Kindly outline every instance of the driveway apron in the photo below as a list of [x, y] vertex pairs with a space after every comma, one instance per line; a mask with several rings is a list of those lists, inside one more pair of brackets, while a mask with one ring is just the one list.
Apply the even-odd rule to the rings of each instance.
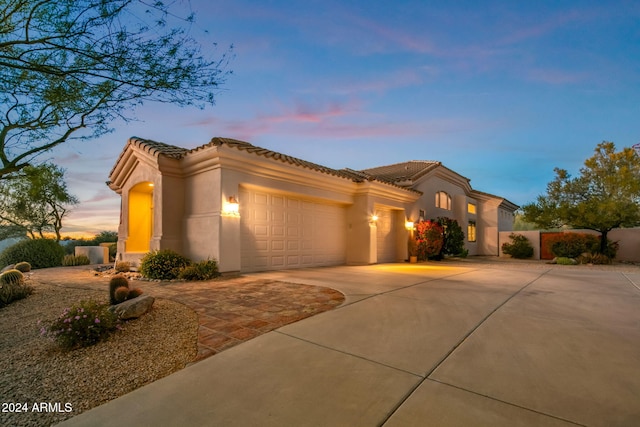
[[341, 307], [281, 328], [237, 346], [61, 424], [65, 426], [135, 425], [290, 426], [471, 426], [640, 426], [640, 297], [640, 274], [547, 266], [520, 267], [466, 263], [433, 264], [322, 268], [255, 274], [255, 277], [331, 287], [344, 293], [347, 299]]

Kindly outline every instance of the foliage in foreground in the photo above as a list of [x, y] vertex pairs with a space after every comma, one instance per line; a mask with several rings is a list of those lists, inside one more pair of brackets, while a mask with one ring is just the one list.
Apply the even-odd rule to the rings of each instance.
[[64, 250], [60, 244], [54, 240], [48, 239], [27, 239], [19, 242], [5, 249], [0, 255], [0, 266], [15, 264], [22, 262], [27, 262], [35, 269], [42, 268], [57, 267], [62, 265], [62, 260], [65, 254]]
[[108, 305], [92, 300], [82, 301], [64, 310], [60, 316], [48, 326], [42, 326], [41, 330], [41, 334], [54, 340], [62, 347], [69, 350], [96, 344], [106, 338], [117, 329], [118, 325], [117, 316], [108, 310]]

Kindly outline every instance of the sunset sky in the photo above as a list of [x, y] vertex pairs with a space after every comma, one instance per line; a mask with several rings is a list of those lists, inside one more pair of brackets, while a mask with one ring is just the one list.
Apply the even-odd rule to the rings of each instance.
[[441, 2], [419, 1], [239, 1], [191, 0], [197, 23], [191, 34], [207, 43], [218, 42], [217, 49], [205, 48], [217, 58], [232, 44], [234, 57], [229, 66], [233, 72], [219, 94], [216, 106], [203, 110], [148, 103], [135, 111], [138, 122], [114, 124], [115, 132], [90, 142], [68, 144], [43, 157], [66, 168], [70, 190], [82, 201], [67, 220], [63, 233], [117, 230], [120, 198], [104, 184], [128, 137], [137, 136], [190, 148], [205, 144], [215, 135], [233, 138], [334, 168], [362, 169], [411, 160], [436, 160], [471, 180], [472, 188], [502, 196], [519, 205], [535, 200], [554, 176], [553, 167], [563, 167], [575, 175], [600, 141], [614, 141], [619, 149], [640, 142], [640, 1], [463, 1]]

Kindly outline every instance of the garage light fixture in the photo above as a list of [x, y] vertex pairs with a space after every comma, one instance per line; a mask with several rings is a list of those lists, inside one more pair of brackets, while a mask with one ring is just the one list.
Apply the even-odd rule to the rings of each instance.
[[227, 201], [224, 202], [223, 207], [223, 215], [226, 216], [239, 216], [239, 204], [235, 196], [230, 196]]
[[406, 230], [410, 230], [408, 231], [414, 230], [415, 225], [413, 221], [409, 220], [408, 219], [405, 223], [405, 226]]

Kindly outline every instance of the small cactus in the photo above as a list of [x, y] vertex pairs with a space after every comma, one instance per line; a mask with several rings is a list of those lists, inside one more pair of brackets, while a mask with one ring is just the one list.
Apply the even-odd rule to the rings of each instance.
[[125, 276], [121, 275], [116, 275], [111, 278], [109, 285], [109, 293], [111, 306], [119, 303], [115, 297], [115, 292], [118, 288], [123, 287], [129, 290], [129, 284], [128, 280]]
[[128, 299], [132, 299], [137, 297], [143, 294], [143, 291], [139, 288], [135, 288], [130, 290], [128, 295]]
[[15, 265], [15, 269], [23, 273], [30, 272], [31, 270], [31, 265], [27, 262], [20, 262]]
[[24, 275], [19, 270], [15, 269], [11, 269], [6, 271], [0, 275], [0, 284], [18, 284], [23, 283], [24, 279]]
[[129, 295], [130, 291], [127, 287], [121, 286], [116, 289], [114, 293], [114, 298], [117, 304], [121, 303], [129, 299]]

